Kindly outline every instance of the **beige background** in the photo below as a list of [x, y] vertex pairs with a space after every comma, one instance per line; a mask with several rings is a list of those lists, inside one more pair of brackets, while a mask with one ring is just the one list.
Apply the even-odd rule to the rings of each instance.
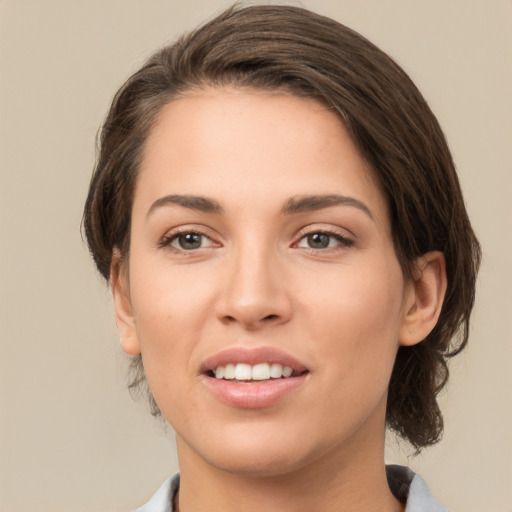
[[[94, 271], [79, 234], [82, 207], [94, 158], [94, 136], [115, 90], [152, 50], [231, 3], [227, 0], [207, 0], [0, 0], [0, 295], [0, 512], [126, 511], [143, 502], [176, 467], [172, 436], [150, 417], [142, 403], [133, 404], [124, 386], [125, 359], [119, 349], [108, 292]], [[512, 2], [508, 0], [304, 0], [303, 5], [332, 16], [363, 33], [397, 59], [422, 89], [446, 131], [459, 170], [468, 207], [485, 252], [470, 348], [453, 365], [453, 379], [442, 399], [447, 427], [443, 443], [408, 462], [422, 473], [440, 499], [455, 512], [512, 512], [512, 343], [511, 330], [512, 188], [511, 167], [512, 71]], [[389, 449], [388, 460], [407, 462], [407, 450]]]

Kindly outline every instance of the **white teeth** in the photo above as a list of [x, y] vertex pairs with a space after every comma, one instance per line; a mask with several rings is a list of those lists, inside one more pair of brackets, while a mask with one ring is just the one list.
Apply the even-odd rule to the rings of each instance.
[[263, 363], [255, 365], [252, 368], [252, 380], [268, 380], [270, 377], [270, 367], [268, 363]]
[[247, 364], [237, 364], [235, 370], [235, 379], [238, 380], [251, 380], [252, 378], [252, 370], [251, 365]]
[[293, 372], [292, 368], [288, 367], [284, 367], [283, 370], [283, 376], [285, 377], [289, 377], [291, 376]]
[[265, 380], [282, 378], [283, 377], [287, 378], [292, 376], [293, 372], [293, 368], [276, 363], [271, 364], [264, 362], [252, 366], [248, 364], [240, 363], [236, 364], [228, 364], [225, 366], [219, 366], [214, 370], [215, 378], [218, 379], [232, 380], [234, 379], [242, 381], [256, 380], [260, 381]]
[[275, 363], [270, 366], [270, 377], [275, 378], [279, 378], [282, 376], [282, 372], [283, 368], [282, 365], [278, 364], [279, 363]]
[[234, 379], [235, 377], [235, 365], [231, 364], [228, 364], [224, 369], [224, 378], [227, 379]]

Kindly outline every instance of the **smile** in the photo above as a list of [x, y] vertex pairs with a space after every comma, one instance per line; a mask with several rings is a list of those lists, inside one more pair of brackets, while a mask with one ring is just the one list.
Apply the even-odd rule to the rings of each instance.
[[282, 365], [278, 363], [272, 363], [265, 362], [253, 365], [242, 363], [230, 363], [224, 366], [218, 366], [213, 372], [216, 379], [243, 381], [263, 381], [267, 380], [294, 377], [300, 375], [300, 372], [295, 372], [291, 367]]
[[201, 368], [201, 380], [212, 395], [223, 403], [238, 409], [256, 409], [274, 406], [290, 395], [298, 391], [309, 379], [310, 371], [305, 365], [289, 354], [272, 347], [249, 348], [245, 347], [233, 347], [217, 354], [205, 361]]

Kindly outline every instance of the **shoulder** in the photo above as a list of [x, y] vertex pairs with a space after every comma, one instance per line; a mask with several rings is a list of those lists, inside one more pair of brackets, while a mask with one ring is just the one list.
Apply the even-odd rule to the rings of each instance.
[[406, 504], [405, 512], [449, 512], [439, 501], [434, 498], [422, 477], [407, 467], [395, 465], [390, 465], [385, 467], [389, 486], [395, 497]]
[[174, 512], [174, 508], [173, 504], [175, 495], [179, 488], [180, 476], [177, 474], [168, 479], [163, 483], [152, 497], [149, 502], [133, 511], [135, 512]]

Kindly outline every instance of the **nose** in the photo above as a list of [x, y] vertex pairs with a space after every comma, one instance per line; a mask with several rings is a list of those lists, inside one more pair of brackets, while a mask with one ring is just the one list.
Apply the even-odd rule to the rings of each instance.
[[292, 315], [292, 304], [290, 300], [290, 292], [284, 270], [284, 263], [276, 253], [268, 249], [257, 248], [253, 245], [233, 255], [231, 260], [226, 266], [225, 278], [222, 284], [222, 290], [217, 305], [217, 315], [223, 323], [237, 323], [247, 330], [256, 330], [266, 326], [283, 324], [289, 321]]

